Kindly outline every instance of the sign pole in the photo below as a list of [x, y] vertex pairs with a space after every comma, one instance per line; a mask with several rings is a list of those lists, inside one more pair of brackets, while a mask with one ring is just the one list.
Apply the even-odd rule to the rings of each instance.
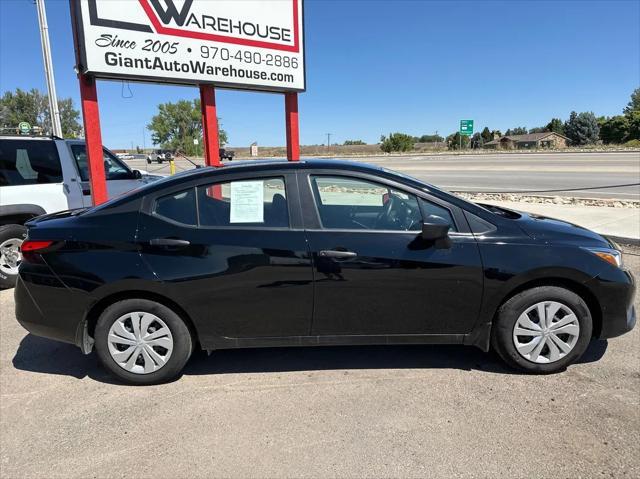
[[84, 125], [87, 157], [92, 204], [95, 206], [108, 200], [101, 134], [97, 93], [96, 82], [95, 78], [81, 73], [79, 76], [81, 104]]
[[215, 90], [213, 86], [209, 85], [200, 85], [200, 93], [203, 131], [203, 142], [205, 161], [206, 166], [213, 166], [217, 167], [222, 166], [219, 155], [219, 139], [217, 115], [215, 96]]
[[47, 83], [52, 134], [62, 139], [63, 135], [61, 125], [60, 114], [58, 104], [52, 62], [51, 51], [49, 39], [48, 26], [45, 7], [44, 0], [36, 0], [40, 30], [44, 66]]
[[288, 161], [299, 161], [300, 157], [299, 134], [298, 103], [298, 95], [294, 92], [285, 93], [285, 115], [286, 129], [287, 151], [287, 157]]

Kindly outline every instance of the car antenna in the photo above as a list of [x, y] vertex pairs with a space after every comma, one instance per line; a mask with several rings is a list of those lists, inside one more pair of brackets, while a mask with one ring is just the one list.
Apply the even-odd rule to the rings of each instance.
[[202, 166], [197, 164], [194, 162], [180, 151], [178, 149], [175, 153], [175, 155], [181, 157], [185, 159], [189, 162], [196, 168], [201, 168]]

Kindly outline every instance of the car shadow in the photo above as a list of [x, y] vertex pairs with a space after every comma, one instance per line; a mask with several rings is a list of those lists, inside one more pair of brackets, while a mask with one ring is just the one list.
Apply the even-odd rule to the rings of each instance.
[[[521, 374], [504, 365], [494, 352], [485, 353], [475, 347], [455, 345], [399, 345], [395, 346], [359, 346], [268, 348], [225, 350], [216, 351], [210, 356], [200, 350], [193, 356], [182, 373], [186, 375], [257, 373], [359, 369], [453, 369], [503, 374]], [[16, 369], [39, 373], [65, 375], [80, 379], [87, 377], [109, 384], [122, 384], [100, 367], [96, 354], [85, 355], [75, 346], [45, 339], [28, 334], [22, 340], [12, 362]], [[607, 340], [594, 340], [578, 363], [588, 363], [598, 361], [606, 352], [608, 345]]]

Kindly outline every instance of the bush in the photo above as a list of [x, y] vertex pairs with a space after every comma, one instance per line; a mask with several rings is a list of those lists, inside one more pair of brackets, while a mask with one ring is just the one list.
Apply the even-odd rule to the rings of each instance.
[[364, 141], [360, 140], [346, 140], [343, 145], [346, 146], [362, 145], [366, 145], [366, 143]]
[[402, 133], [394, 133], [389, 135], [389, 137], [381, 136], [381, 144], [380, 146], [381, 150], [388, 153], [393, 152], [398, 152], [409, 151], [413, 149], [414, 145], [414, 139], [412, 136]]
[[628, 141], [623, 145], [626, 147], [640, 148], [640, 140], [636, 139]]

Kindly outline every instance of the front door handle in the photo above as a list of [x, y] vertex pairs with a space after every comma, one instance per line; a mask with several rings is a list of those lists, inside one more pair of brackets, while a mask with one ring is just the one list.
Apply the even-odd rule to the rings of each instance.
[[320, 257], [343, 259], [353, 258], [357, 257], [357, 253], [351, 251], [329, 250], [322, 250], [318, 253]]
[[174, 238], [156, 238], [150, 240], [149, 243], [154, 246], [187, 246], [191, 243], [187, 240], [178, 239]]

